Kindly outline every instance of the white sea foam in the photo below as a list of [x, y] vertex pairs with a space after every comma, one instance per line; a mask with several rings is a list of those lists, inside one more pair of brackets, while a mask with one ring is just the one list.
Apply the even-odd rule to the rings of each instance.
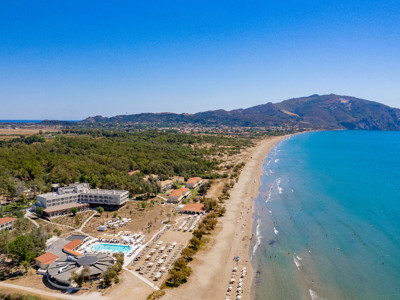
[[271, 170], [269, 170], [270, 175], [271, 174], [273, 174], [275, 173]]
[[310, 296], [312, 300], [323, 300], [323, 298], [319, 297], [316, 293], [316, 292], [311, 289], [309, 289]]
[[258, 247], [260, 246], [261, 242], [261, 237], [262, 237], [260, 233], [260, 222], [261, 224], [260, 220], [257, 220], [256, 235], [256, 242], [253, 248], [253, 255], [254, 255]]
[[277, 235], [279, 231], [276, 229], [276, 227], [273, 228], [275, 235]]
[[279, 161], [279, 159], [275, 159], [275, 163], [278, 163]]
[[298, 269], [299, 271], [300, 269], [300, 268], [302, 265], [299, 259], [298, 260], [298, 256], [293, 256], [293, 259], [295, 264]]
[[294, 193], [294, 189], [291, 189], [292, 193]]
[[297, 260], [301, 261], [303, 259], [299, 256], [296, 256]]
[[273, 211], [269, 210], [269, 213], [272, 214], [272, 212]]
[[266, 203], [270, 201], [272, 196], [273, 186], [271, 186], [268, 192], [267, 199], [266, 198]]
[[276, 183], [277, 185], [278, 190], [279, 194], [282, 194], [283, 192], [283, 188], [280, 186], [281, 180], [282, 179], [278, 178]]

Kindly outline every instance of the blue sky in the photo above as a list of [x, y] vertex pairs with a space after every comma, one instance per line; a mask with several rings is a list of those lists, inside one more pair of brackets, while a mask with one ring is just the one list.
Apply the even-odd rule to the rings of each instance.
[[80, 119], [95, 115], [112, 116], [117, 114], [166, 111], [191, 113], [206, 110], [243, 108], [272, 101], [277, 102], [290, 98], [318, 94], [337, 93], [381, 102], [391, 106], [400, 107], [400, 1], [284, 1], [206, 1], [98, 1], [6, 1], [0, 1], [0, 119]]

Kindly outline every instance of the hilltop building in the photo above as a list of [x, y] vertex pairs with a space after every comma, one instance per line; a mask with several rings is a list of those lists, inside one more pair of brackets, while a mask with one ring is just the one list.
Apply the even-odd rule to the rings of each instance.
[[194, 189], [202, 185], [203, 183], [203, 181], [201, 177], [191, 177], [193, 178], [189, 178], [186, 184], [186, 188], [193, 189]]
[[70, 213], [71, 209], [75, 207], [81, 211], [89, 208], [89, 206], [95, 206], [93, 207], [101, 206], [106, 209], [117, 209], [125, 205], [129, 196], [128, 191], [122, 190], [91, 189], [90, 189], [88, 183], [74, 183], [67, 187], [59, 188], [54, 192], [43, 194], [37, 196], [38, 203], [45, 208], [45, 214], [50, 217], [52, 216], [66, 214]]

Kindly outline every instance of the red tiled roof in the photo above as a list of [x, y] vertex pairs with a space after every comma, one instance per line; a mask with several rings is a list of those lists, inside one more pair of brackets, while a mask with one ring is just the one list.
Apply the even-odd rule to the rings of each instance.
[[140, 170], [134, 170], [127, 173], [131, 176], [137, 173], [140, 173]]
[[184, 206], [181, 210], [183, 211], [196, 212], [203, 212], [205, 211], [204, 206], [204, 204], [200, 203], [191, 203], [193, 204], [188, 204]]
[[82, 244], [82, 241], [78, 239], [75, 239], [63, 247], [63, 250], [66, 252], [75, 256], [79, 256], [82, 254], [74, 250], [76, 247]]
[[171, 194], [168, 196], [176, 197], [181, 195], [185, 193], [190, 189], [186, 188], [183, 187], [183, 188], [173, 190]]
[[201, 177], [191, 177], [193, 178], [189, 178], [187, 182], [188, 183], [190, 184], [198, 182], [199, 180], [203, 180], [202, 179]]
[[54, 254], [50, 252], [47, 252], [42, 255], [36, 258], [41, 264], [50, 264], [56, 260], [59, 257]]
[[11, 221], [17, 220], [15, 218], [9, 217], [3, 217], [5, 218], [0, 218], [0, 225], [2, 225]]

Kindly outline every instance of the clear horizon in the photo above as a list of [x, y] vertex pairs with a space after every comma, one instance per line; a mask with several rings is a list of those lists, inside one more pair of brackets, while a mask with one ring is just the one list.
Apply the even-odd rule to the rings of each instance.
[[44, 119], [79, 120], [96, 115], [109, 116], [150, 112], [192, 113], [217, 109], [229, 110], [316, 94], [340, 94], [379, 102], [394, 107], [400, 108], [400, 59], [400, 2], [396, 1], [349, 1], [253, 1], [249, 3], [245, 1], [203, 1], [199, 3], [152, 1], [141, 2], [115, 1], [111, 4], [104, 1], [88, 1], [77, 3], [66, 1], [49, 2], [39, 1], [0, 2], [0, 88], [1, 120], [40, 120]]

